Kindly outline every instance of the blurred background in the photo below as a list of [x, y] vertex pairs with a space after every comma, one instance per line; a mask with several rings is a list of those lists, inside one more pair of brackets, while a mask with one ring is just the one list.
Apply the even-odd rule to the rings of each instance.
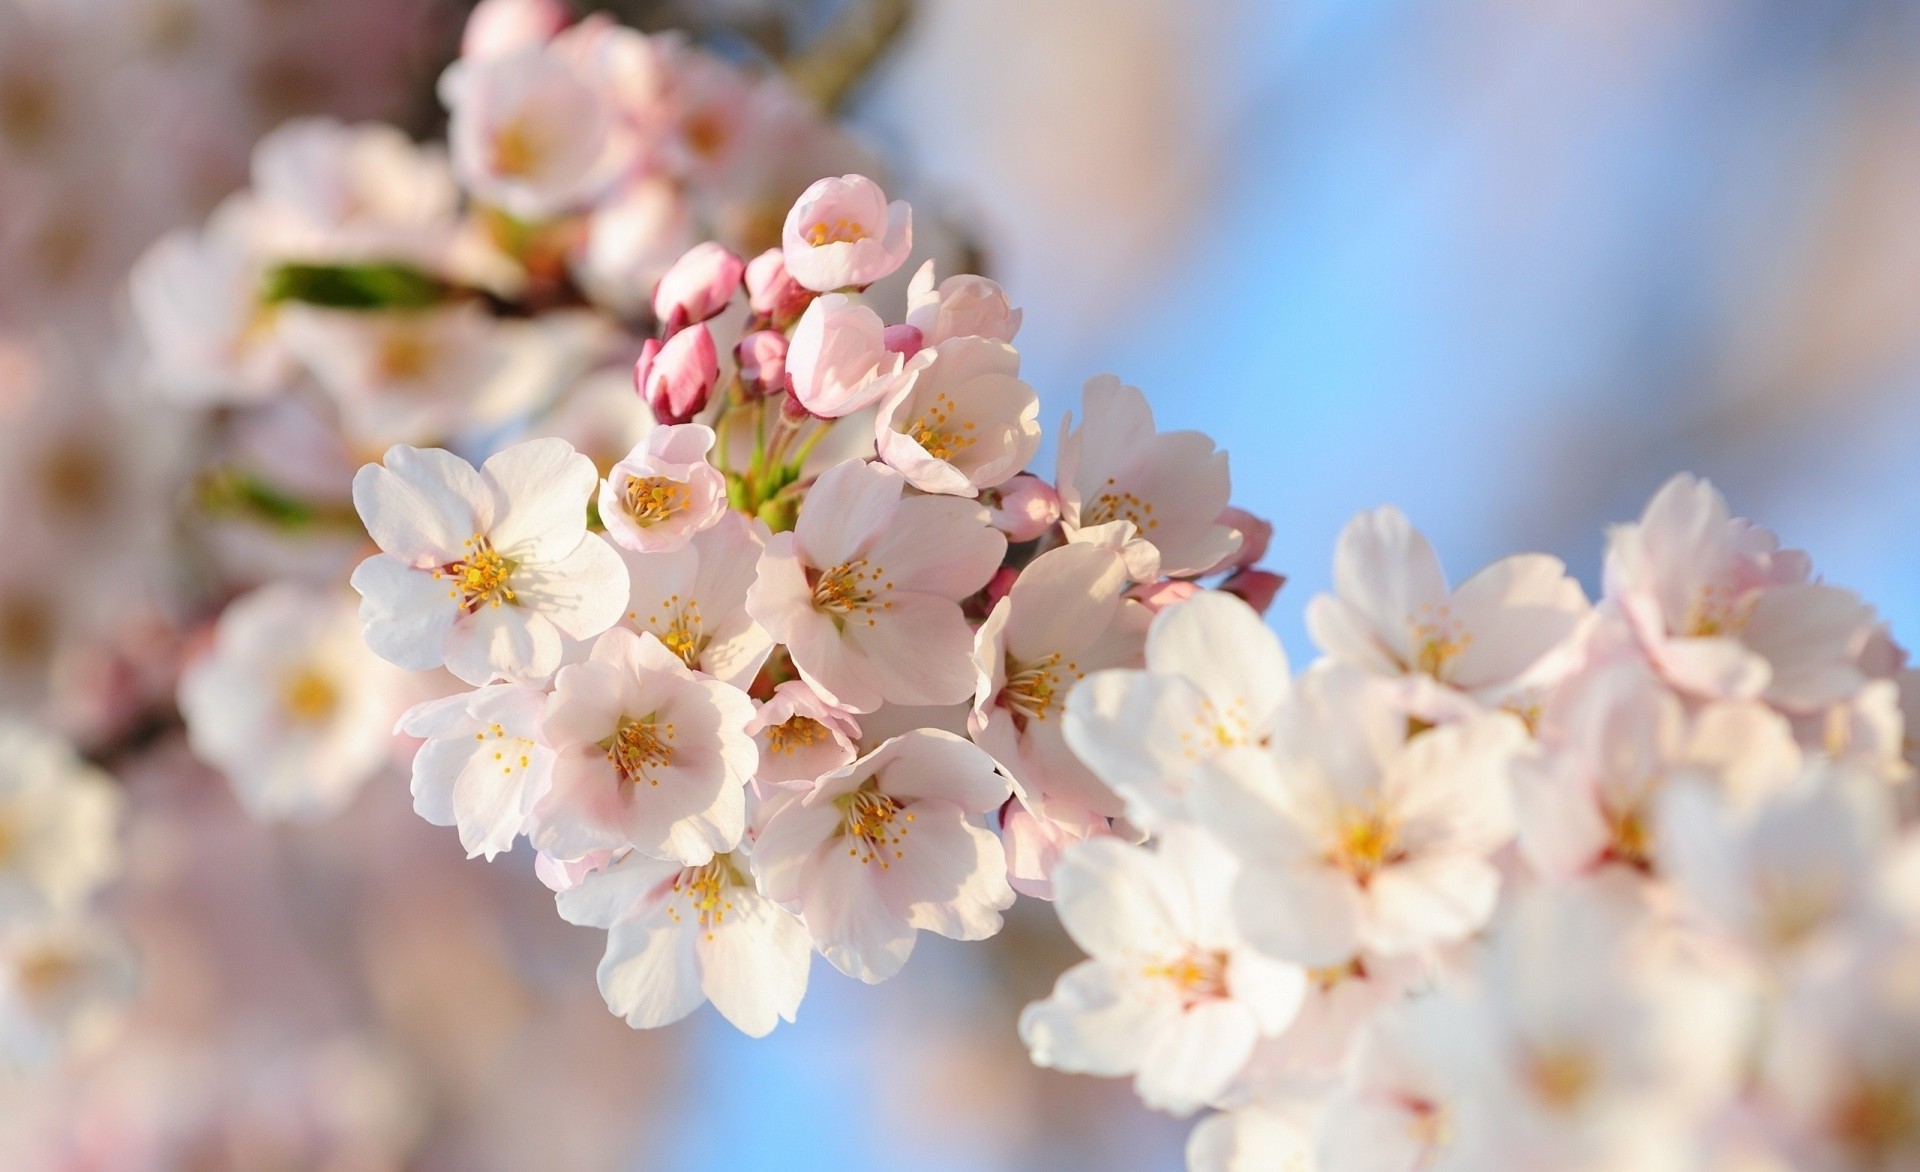
[[[915, 192], [938, 193], [1027, 317], [1019, 345], [1051, 430], [1088, 375], [1109, 370], [1146, 390], [1163, 426], [1202, 428], [1232, 452], [1236, 502], [1276, 524], [1267, 564], [1291, 578], [1269, 616], [1299, 663], [1311, 656], [1299, 615], [1329, 579], [1333, 538], [1353, 511], [1394, 501], [1430, 535], [1455, 579], [1517, 548], [1556, 553], [1594, 588], [1604, 533], [1678, 469], [1705, 474], [1835, 581], [1877, 602], [1899, 638], [1920, 623], [1920, 67], [1920, 8], [1893, 0], [1454, 0], [920, 0], [846, 102], [853, 124]], [[81, 1071], [0, 1088], [0, 1150], [58, 1152], [59, 1168], [329, 1169], [1153, 1169], [1178, 1167], [1186, 1125], [1146, 1114], [1124, 1086], [1033, 1070], [1013, 1020], [1075, 957], [1046, 908], [1026, 901], [986, 946], [925, 938], [901, 978], [867, 989], [818, 962], [799, 1022], [753, 1042], [707, 1012], [644, 1035], [605, 1013], [592, 982], [600, 935], [559, 923], [523, 852], [487, 868], [410, 814], [403, 781], [375, 783], [342, 819], [297, 829], [257, 827], [184, 748], [159, 742], [115, 766], [133, 802], [128, 874], [115, 897], [145, 974], [126, 1039]], [[450, 0], [0, 0], [0, 392], [63, 377], [109, 379], [123, 273], [150, 241], [243, 183], [251, 141], [289, 115], [322, 111], [438, 133], [430, 83], [454, 50], [464, 7]], [[687, 26], [718, 44], [805, 45], [863, 19], [862, 0], [617, 6], [641, 27]], [[0, 682], [37, 672], [84, 694], [129, 665], [52, 662], [32, 564], [0, 564]], [[0, 441], [5, 479], [51, 448]], [[91, 479], [45, 475], [41, 490], [98, 495]]]

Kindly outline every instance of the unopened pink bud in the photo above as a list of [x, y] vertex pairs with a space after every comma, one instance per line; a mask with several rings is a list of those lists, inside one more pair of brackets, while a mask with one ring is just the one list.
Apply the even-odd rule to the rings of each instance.
[[886, 326], [883, 335], [885, 350], [907, 357], [911, 357], [923, 348], [924, 342], [922, 332], [916, 326], [900, 324]]
[[660, 424], [679, 424], [689, 422], [705, 405], [718, 379], [717, 347], [709, 330], [703, 323], [681, 330], [663, 343], [650, 339], [645, 343], [635, 369], [636, 391], [648, 404]]
[[761, 397], [784, 392], [787, 380], [786, 364], [789, 342], [785, 334], [771, 329], [749, 333], [736, 345], [734, 353], [743, 390], [750, 397]]
[[994, 573], [984, 588], [987, 605], [989, 609], [995, 605], [1010, 592], [1018, 576], [1018, 569], [1004, 565]]
[[1236, 595], [1245, 601], [1259, 613], [1264, 614], [1269, 608], [1286, 580], [1284, 576], [1262, 570], [1243, 568], [1232, 574], [1220, 587], [1222, 591]]
[[1009, 541], [1015, 543], [1033, 540], [1045, 533], [1061, 518], [1061, 506], [1057, 491], [1045, 481], [1031, 474], [1021, 473], [996, 488], [983, 491], [982, 500], [989, 508], [991, 524], [1006, 534]]
[[782, 250], [773, 247], [746, 264], [744, 277], [751, 309], [778, 328], [785, 329], [799, 318], [816, 294], [796, 282], [787, 271]]
[[670, 335], [687, 326], [706, 321], [723, 311], [741, 284], [745, 264], [739, 257], [718, 243], [708, 241], [695, 246], [676, 260], [656, 286], [653, 298], [654, 315]]

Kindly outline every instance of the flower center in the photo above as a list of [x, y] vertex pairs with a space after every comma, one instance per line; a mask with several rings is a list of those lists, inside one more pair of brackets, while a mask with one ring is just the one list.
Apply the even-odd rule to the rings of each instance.
[[843, 812], [843, 834], [851, 839], [848, 854], [866, 864], [877, 861], [884, 871], [893, 861], [904, 857], [903, 846], [910, 827], [902, 824], [914, 822], [914, 814], [904, 810], [893, 798], [869, 787], [835, 800]]
[[1068, 662], [1061, 668], [1062, 653], [1054, 652], [1037, 662], [1023, 667], [1009, 659], [1007, 680], [999, 702], [1014, 713], [1016, 724], [1023, 727], [1026, 720], [1045, 721], [1064, 701], [1063, 677], [1070, 673], [1074, 681], [1084, 678], [1085, 673], [1079, 670], [1076, 662]]
[[1738, 634], [1743, 630], [1752, 609], [1750, 601], [1744, 601], [1730, 589], [1709, 584], [1701, 586], [1689, 608], [1681, 634], [1692, 637], [1715, 637]]
[[1397, 827], [1385, 811], [1374, 805], [1363, 809], [1349, 811], [1337, 829], [1334, 843], [1328, 854], [1329, 861], [1346, 871], [1364, 887], [1383, 867], [1406, 857], [1398, 842]]
[[1606, 855], [1607, 859], [1644, 871], [1652, 868], [1655, 830], [1647, 813], [1640, 805], [1636, 804], [1623, 810], [1608, 810], [1603, 812], [1610, 831], [1610, 839]]
[[[657, 610], [645, 617], [644, 627], [655, 634], [665, 647], [689, 667], [697, 670], [700, 655], [709, 641], [705, 633], [700, 607], [697, 599], [687, 599], [683, 605], [680, 595], [674, 594], [661, 601]], [[637, 611], [630, 611], [627, 616], [636, 623], [640, 622]], [[668, 617], [662, 622], [662, 614]]]
[[1444, 680], [1449, 664], [1471, 646], [1474, 637], [1450, 616], [1450, 607], [1443, 604], [1436, 608], [1430, 603], [1421, 603], [1418, 615], [1410, 625], [1411, 642], [1417, 647], [1412, 668], [1437, 680]]
[[84, 970], [80, 960], [68, 950], [57, 946], [40, 946], [17, 958], [14, 963], [15, 984], [31, 1002], [43, 1004], [52, 1000], [81, 977]]
[[809, 244], [816, 247], [834, 243], [853, 243], [869, 238], [869, 234], [861, 222], [856, 220], [836, 219], [831, 222], [824, 220], [817, 221], [806, 230], [805, 237]]
[[485, 742], [489, 737], [504, 743], [493, 752], [493, 760], [502, 763], [502, 775], [511, 776], [517, 766], [508, 756], [510, 752], [517, 758], [518, 769], [527, 769], [530, 764], [530, 756], [536, 744], [530, 739], [519, 737], [508, 738], [501, 723], [490, 723], [485, 731], [475, 733], [475, 740]]
[[1598, 1073], [1595, 1062], [1589, 1054], [1579, 1049], [1564, 1048], [1531, 1055], [1525, 1065], [1527, 1083], [1545, 1104], [1556, 1110], [1568, 1110], [1578, 1105], [1594, 1086]]
[[676, 925], [684, 921], [676, 902], [683, 897], [688, 903], [687, 913], [698, 927], [706, 930], [707, 938], [712, 939], [712, 929], [721, 924], [735, 906], [728, 895], [730, 888], [747, 885], [739, 870], [734, 866], [731, 854], [721, 854], [702, 866], [683, 870], [671, 883], [671, 892], [665, 908], [669, 917]]
[[958, 406], [945, 392], [936, 393], [934, 401], [906, 430], [906, 434], [924, 449], [928, 455], [937, 460], [948, 460], [974, 443], [976, 437], [964, 433], [975, 430], [975, 422], [963, 421], [955, 428], [949, 426]]
[[1141, 533], [1157, 528], [1158, 521], [1152, 517], [1154, 506], [1130, 491], [1118, 489], [1116, 478], [1109, 477], [1102, 492], [1083, 509], [1081, 527], [1089, 527], [1118, 519], [1130, 520]]
[[1183, 1007], [1190, 1009], [1202, 1003], [1227, 998], [1230, 994], [1227, 976], [1229, 956], [1225, 951], [1208, 951], [1194, 948], [1175, 959], [1146, 966], [1143, 973], [1150, 979], [1165, 980], [1173, 985], [1181, 998]]
[[423, 337], [412, 331], [397, 331], [386, 334], [380, 341], [376, 356], [376, 371], [383, 381], [391, 383], [417, 382], [423, 379], [431, 370], [435, 353], [433, 346]]
[[1254, 744], [1265, 739], [1254, 736], [1253, 725], [1244, 700], [1237, 698], [1222, 708], [1210, 700], [1203, 699], [1195, 716], [1193, 725], [1179, 733], [1184, 755], [1189, 760], [1205, 759], [1227, 749]]
[[339, 689], [331, 676], [312, 665], [303, 665], [286, 675], [281, 684], [280, 696], [283, 713], [293, 722], [303, 724], [317, 724], [324, 721], [338, 709], [340, 698]]
[[638, 719], [623, 718], [614, 734], [601, 743], [623, 782], [636, 785], [643, 781], [651, 787], [658, 787], [660, 781], [654, 772], [670, 765], [673, 759], [671, 743], [675, 737], [675, 725], [671, 722], [661, 725], [651, 715]]
[[498, 174], [513, 178], [529, 178], [541, 166], [547, 152], [541, 135], [527, 118], [518, 118], [510, 121], [498, 129], [493, 139], [492, 168]]
[[810, 717], [796, 715], [768, 730], [767, 752], [791, 756], [796, 751], [808, 748], [830, 737], [829, 731], [823, 723]]
[[686, 483], [664, 477], [632, 477], [627, 480], [623, 497], [628, 513], [637, 524], [646, 527], [665, 521], [687, 506], [689, 494]]
[[[883, 582], [884, 570], [860, 558], [819, 573], [814, 582], [812, 601], [816, 610], [841, 618], [857, 614], [871, 615], [875, 610], [892, 610], [892, 602], [875, 602], [879, 592], [893, 590], [893, 582]], [[867, 617], [867, 626], [875, 625], [874, 618]]]
[[517, 563], [498, 554], [484, 535], [476, 534], [463, 543], [468, 552], [464, 558], [447, 564], [434, 572], [434, 577], [450, 579], [453, 583], [449, 596], [460, 600], [462, 607], [471, 614], [485, 605], [500, 606], [503, 602], [517, 605], [517, 596], [507, 583]]

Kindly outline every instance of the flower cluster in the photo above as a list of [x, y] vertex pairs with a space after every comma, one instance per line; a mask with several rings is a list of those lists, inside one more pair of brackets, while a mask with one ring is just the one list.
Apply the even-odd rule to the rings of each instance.
[[1305, 615], [1322, 657], [1296, 678], [1276, 639], [1237, 601], [1210, 593], [1160, 611], [1146, 633], [1145, 668], [1093, 672], [1065, 698], [1064, 741], [1116, 797], [1139, 842], [1109, 836], [1068, 846], [1052, 875], [1061, 922], [1089, 957], [1021, 1016], [1020, 1030], [1037, 1064], [1098, 1075], [1129, 1076], [1146, 1104], [1181, 1115], [1214, 1106], [1188, 1146], [1195, 1172], [1264, 1169], [1895, 1169], [1920, 1163], [1920, 836], [1912, 787], [1920, 679], [1868, 604], [1813, 577], [1807, 557], [1730, 511], [1710, 484], [1679, 475], [1608, 538], [1603, 596], [1595, 604], [1550, 556], [1511, 556], [1450, 587], [1428, 542], [1392, 507], [1357, 516], [1337, 544], [1332, 593], [1312, 599]]
[[652, 299], [660, 334], [642, 347], [634, 380], [652, 429], [604, 474], [561, 438], [529, 439], [474, 465], [446, 451], [397, 445], [355, 477], [354, 504], [380, 550], [353, 572], [367, 646], [398, 668], [445, 669], [472, 688], [410, 708], [399, 730], [424, 741], [412, 765], [416, 810], [489, 858], [526, 835], [567, 920], [608, 930], [599, 983], [610, 1007], [637, 1027], [665, 1025], [708, 1001], [743, 1031], [761, 1035], [798, 1010], [812, 952], [869, 983], [897, 973], [923, 930], [967, 941], [994, 935], [1018, 885], [1044, 892], [1061, 843], [1110, 834], [1123, 801], [1074, 756], [1063, 733], [1066, 696], [1090, 672], [1145, 666], [1151, 609], [1200, 591], [1203, 576], [1270, 598], [1278, 580], [1255, 569], [1264, 527], [1227, 506], [1227, 461], [1202, 435], [1158, 432], [1141, 393], [1108, 377], [1087, 384], [1080, 426], [1063, 437], [1056, 483], [1028, 471], [1041, 439], [1036, 391], [1019, 377], [1018, 312], [990, 279], [917, 272], [895, 323], [868, 288], [900, 268], [912, 249], [912, 211], [861, 175], [817, 181], [786, 215], [780, 246], [748, 262], [715, 243], [692, 248], [663, 274]]

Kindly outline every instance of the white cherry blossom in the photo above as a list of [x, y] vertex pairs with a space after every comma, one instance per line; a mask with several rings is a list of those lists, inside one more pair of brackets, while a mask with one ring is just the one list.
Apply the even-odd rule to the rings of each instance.
[[676, 551], [657, 553], [621, 552], [631, 579], [627, 610], [619, 625], [651, 634], [690, 667], [744, 690], [749, 687], [773, 648], [773, 640], [745, 608], [766, 540], [765, 525], [728, 510]]
[[748, 727], [761, 752], [756, 780], [767, 785], [802, 783], [809, 786], [819, 777], [851, 763], [858, 754], [856, 743], [862, 734], [858, 717], [825, 701], [805, 681], [791, 680], [777, 684], [772, 695], [760, 705]]
[[430, 824], [458, 826], [460, 841], [470, 857], [483, 855], [489, 860], [512, 847], [516, 838], [526, 831], [533, 808], [550, 786], [555, 753], [546, 741], [541, 721], [547, 700], [545, 692], [521, 685], [497, 684], [416, 705], [401, 716], [396, 731], [425, 740], [413, 759], [411, 784], [415, 811]]
[[712, 526], [728, 510], [724, 475], [707, 460], [716, 438], [712, 430], [698, 423], [658, 427], [615, 466], [601, 485], [598, 500], [600, 517], [613, 541], [625, 548], [644, 553], [672, 552], [684, 548], [694, 535]]
[[0, 717], [0, 921], [25, 915], [74, 910], [118, 872], [121, 864], [118, 834], [125, 801], [112, 778], [79, 759], [70, 746], [49, 733], [12, 717]]
[[971, 497], [1008, 481], [1032, 460], [1041, 440], [1038, 396], [1032, 387], [1018, 378], [1019, 354], [1008, 344], [985, 338], [963, 337], [920, 350], [891, 381], [892, 389], [881, 403], [875, 422], [878, 456], [921, 491]]

